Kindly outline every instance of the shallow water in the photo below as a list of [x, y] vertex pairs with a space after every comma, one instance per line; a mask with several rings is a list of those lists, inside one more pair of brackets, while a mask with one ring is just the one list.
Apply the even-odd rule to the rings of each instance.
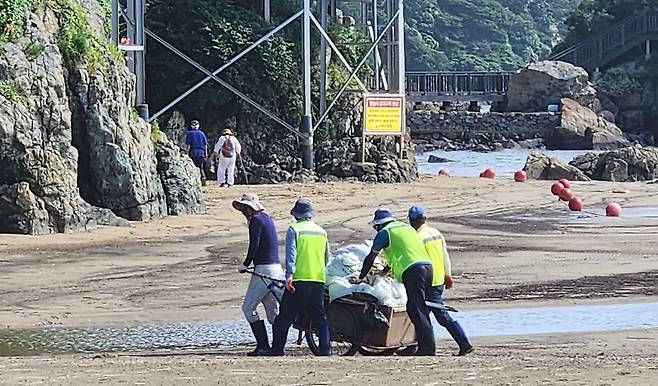
[[[507, 149], [499, 151], [483, 153], [471, 151], [446, 151], [440, 150], [421, 154], [416, 156], [420, 173], [436, 175], [441, 168], [449, 168], [453, 176], [468, 177], [476, 177], [485, 169], [491, 167], [496, 169], [497, 175], [502, 176], [511, 176], [515, 172], [522, 169], [530, 153], [541, 150], [519, 149]], [[586, 150], [542, 150], [540, 151], [545, 154], [559, 159], [567, 163], [574, 159], [577, 156], [589, 152]], [[453, 162], [434, 164], [427, 162], [429, 155], [435, 155], [452, 160]]]
[[[254, 341], [247, 323], [242, 321], [211, 321], [182, 323], [154, 324], [120, 327], [92, 328], [61, 328], [53, 327], [38, 329], [0, 330], [0, 356], [19, 356], [49, 354], [160, 350], [177, 350], [207, 348], [228, 348]], [[658, 327], [658, 303], [634, 303], [625, 304], [492, 309], [461, 312], [453, 314], [460, 322], [470, 336], [489, 336], [614, 330]], [[445, 330], [435, 325], [439, 337], [447, 337]], [[289, 338], [294, 339], [298, 332], [292, 329]]]

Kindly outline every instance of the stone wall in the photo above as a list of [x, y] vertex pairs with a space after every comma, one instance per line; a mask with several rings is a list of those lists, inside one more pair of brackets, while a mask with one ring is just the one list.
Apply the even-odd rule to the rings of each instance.
[[501, 113], [493, 112], [487, 113], [460, 111], [447, 112], [443, 111], [407, 111], [407, 125], [411, 130], [413, 139], [425, 139], [429, 137], [445, 137], [453, 140], [458, 139], [467, 140], [471, 137], [479, 136], [483, 134], [498, 138], [525, 139], [549, 137], [560, 124], [561, 118], [560, 113]]

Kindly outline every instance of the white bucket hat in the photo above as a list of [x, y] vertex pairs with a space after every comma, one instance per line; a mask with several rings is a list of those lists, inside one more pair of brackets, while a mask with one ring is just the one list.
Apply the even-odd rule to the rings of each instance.
[[265, 207], [260, 203], [258, 195], [253, 193], [245, 193], [240, 200], [233, 201], [232, 206], [236, 209], [241, 211], [244, 206], [247, 206], [251, 208], [256, 211], [260, 211], [265, 210]]

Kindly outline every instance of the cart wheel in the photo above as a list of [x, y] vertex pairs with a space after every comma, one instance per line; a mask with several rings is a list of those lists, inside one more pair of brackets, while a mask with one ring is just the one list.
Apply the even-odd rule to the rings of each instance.
[[359, 354], [363, 355], [364, 356], [390, 356], [394, 354], [395, 354], [398, 349], [399, 348], [393, 348], [379, 349], [371, 348], [363, 346], [359, 346], [358, 349]]
[[[329, 304], [326, 309], [327, 317], [329, 325], [331, 344], [331, 355], [346, 356], [351, 356], [355, 355], [359, 347], [357, 344], [351, 343], [360, 339], [360, 329], [356, 319], [347, 308], [340, 305]], [[306, 333], [306, 339], [312, 353], [315, 355], [320, 355], [319, 340], [316, 330], [311, 327]]]

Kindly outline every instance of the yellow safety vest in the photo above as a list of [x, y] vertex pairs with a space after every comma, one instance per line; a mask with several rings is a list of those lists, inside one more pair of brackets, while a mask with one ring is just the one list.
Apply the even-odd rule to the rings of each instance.
[[441, 233], [436, 229], [423, 224], [417, 231], [428, 255], [431, 261], [433, 269], [433, 277], [432, 286], [434, 287], [444, 284], [445, 280], [445, 262], [444, 257], [445, 241]]
[[294, 281], [298, 281], [325, 282], [325, 260], [327, 240], [327, 234], [320, 226], [309, 220], [298, 222], [291, 226], [296, 232], [296, 250], [297, 254], [295, 264], [295, 271], [292, 277]]
[[418, 263], [425, 263], [430, 264], [431, 262], [415, 229], [409, 225], [398, 221], [394, 221], [382, 229], [387, 232], [389, 237], [389, 246], [384, 249], [384, 254], [394, 276], [397, 281], [402, 282], [403, 273], [410, 267]]

